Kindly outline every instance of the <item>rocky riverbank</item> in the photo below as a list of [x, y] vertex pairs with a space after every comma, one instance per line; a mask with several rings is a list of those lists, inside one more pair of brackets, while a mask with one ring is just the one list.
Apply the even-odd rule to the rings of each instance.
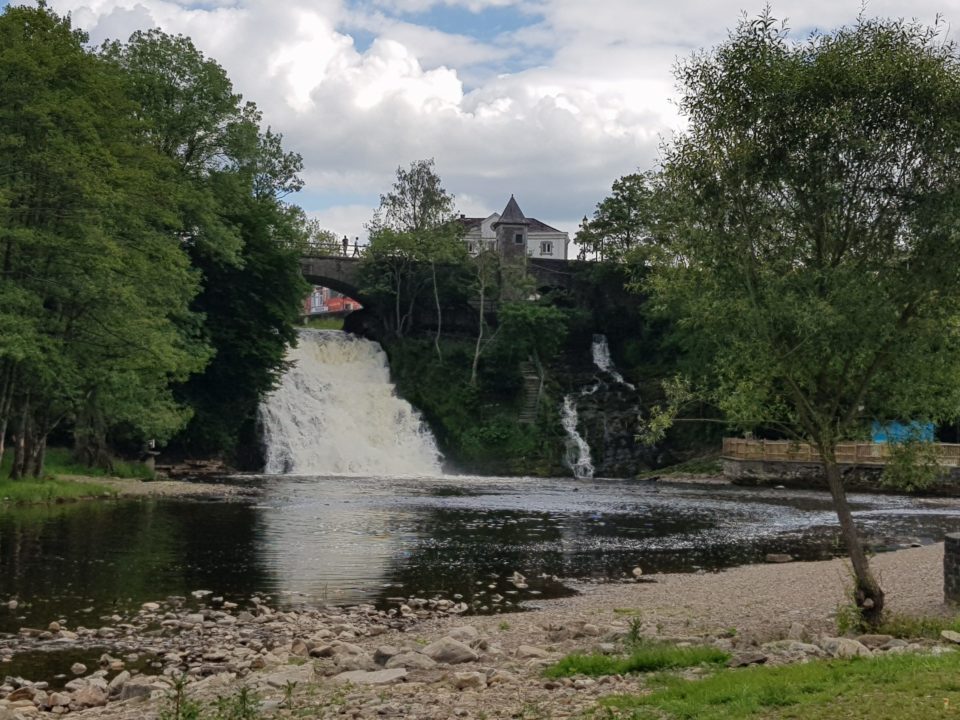
[[146, 481], [134, 479], [106, 478], [91, 478], [80, 476], [65, 475], [60, 477], [61, 480], [80, 482], [94, 482], [109, 489], [112, 496], [130, 498], [158, 497], [163, 498], [189, 498], [201, 500], [246, 500], [257, 497], [263, 492], [259, 486], [244, 482], [240, 479], [219, 481], [155, 480]]
[[[885, 636], [836, 638], [833, 615], [842, 600], [846, 578], [842, 561], [742, 567], [709, 575], [658, 575], [641, 584], [583, 585], [579, 596], [543, 603], [531, 612], [485, 617], [464, 617], [465, 605], [412, 597], [385, 610], [367, 606], [281, 611], [254, 597], [241, 608], [199, 590], [195, 598], [169, 598], [147, 603], [132, 617], [106, 616], [100, 628], [67, 628], [57, 621], [42, 629], [27, 628], [0, 643], [0, 658], [11, 668], [20, 654], [85, 649], [92, 659], [63, 669], [73, 679], [6, 677], [0, 691], [0, 720], [37, 720], [51, 713], [129, 720], [155, 716], [168, 700], [176, 678], [187, 678], [187, 695], [200, 699], [233, 693], [243, 686], [256, 691], [263, 712], [280, 716], [445, 718], [456, 717], [572, 717], [591, 707], [602, 694], [643, 691], [643, 676], [547, 680], [542, 668], [573, 651], [620, 652], [629, 633], [681, 643], [714, 645], [732, 654], [731, 665], [787, 663], [822, 657], [845, 657], [916, 651], [939, 653], [955, 648], [950, 640], [912, 642]], [[914, 615], [940, 614], [942, 544], [886, 554], [874, 559], [894, 611]]]

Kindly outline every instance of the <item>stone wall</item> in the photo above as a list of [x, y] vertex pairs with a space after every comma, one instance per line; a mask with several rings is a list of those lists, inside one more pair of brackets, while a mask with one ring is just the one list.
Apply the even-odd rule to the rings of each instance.
[[944, 557], [944, 599], [946, 603], [960, 603], [960, 533], [952, 533], [945, 536]]
[[[792, 488], [805, 488], [828, 489], [822, 466], [818, 463], [726, 459], [722, 460], [724, 476], [735, 484], [750, 486], [767, 486], [780, 485]], [[869, 492], [894, 492], [896, 490], [881, 484], [882, 466], [872, 465], [840, 465], [846, 490]], [[948, 468], [935, 484], [924, 490], [924, 494], [951, 496], [960, 496], [960, 468]]]

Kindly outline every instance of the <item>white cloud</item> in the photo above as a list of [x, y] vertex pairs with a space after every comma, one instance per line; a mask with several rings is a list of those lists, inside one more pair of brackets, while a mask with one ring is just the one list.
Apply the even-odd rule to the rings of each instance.
[[[513, 192], [527, 214], [548, 219], [572, 233], [618, 176], [653, 164], [660, 136], [682, 126], [673, 104], [672, 64], [696, 48], [716, 46], [740, 17], [740, 4], [731, 1], [676, 0], [670, 3], [618, 0], [588, 3], [578, 0], [381, 0], [345, 4], [348, 0], [208, 0], [201, 5], [181, 0], [52, 0], [58, 12], [72, 12], [75, 23], [91, 32], [92, 39], [125, 38], [134, 30], [158, 25], [168, 32], [188, 34], [205, 53], [222, 63], [244, 96], [257, 102], [269, 123], [285, 135], [288, 147], [304, 154], [308, 191], [303, 206], [333, 231], [355, 236], [370, 217], [376, 197], [390, 186], [397, 166], [433, 156], [447, 189], [458, 195], [461, 210], [473, 216], [500, 210]], [[458, 6], [474, 12], [514, 5], [522, 27], [479, 41], [466, 28], [454, 35], [395, 16], [394, 12], [424, 12], [438, 5]], [[828, 29], [857, 18], [861, 0], [791, 0], [774, 4], [772, 13], [803, 33], [815, 27]], [[940, 7], [934, 0], [872, 0], [868, 14], [916, 17], [931, 23]], [[514, 64], [512, 73], [501, 68], [536, 57], [534, 68]], [[366, 39], [359, 49], [350, 33], [361, 33]], [[757, 14], [764, 6], [759, 0], [747, 11]]]

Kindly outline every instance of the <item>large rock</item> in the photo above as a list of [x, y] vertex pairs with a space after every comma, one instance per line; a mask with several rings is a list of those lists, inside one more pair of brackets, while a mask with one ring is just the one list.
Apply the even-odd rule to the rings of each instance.
[[459, 672], [454, 674], [452, 681], [455, 688], [459, 690], [473, 689], [478, 690], [486, 687], [486, 679], [484, 675], [478, 672]]
[[74, 693], [73, 697], [73, 701], [77, 704], [84, 707], [100, 707], [106, 705], [107, 701], [107, 692], [101, 688], [92, 685], [88, 685]]
[[881, 634], [864, 634], [856, 638], [856, 640], [872, 650], [875, 649], [885, 647], [890, 641], [894, 639], [891, 635]]
[[941, 638], [950, 642], [960, 644], [960, 633], [954, 631], [948, 630], [943, 630], [940, 634]]
[[550, 656], [550, 652], [542, 648], [528, 645], [520, 645], [516, 651], [516, 657], [520, 659], [543, 659]]
[[820, 646], [830, 655], [835, 658], [848, 659], [856, 657], [871, 657], [873, 654], [871, 650], [861, 643], [855, 640], [847, 638], [825, 638], [820, 642]]
[[385, 664], [386, 669], [401, 668], [405, 668], [411, 670], [427, 670], [435, 668], [437, 663], [428, 656], [418, 652], [404, 652], [389, 658]]
[[479, 631], [473, 626], [468, 625], [452, 628], [446, 636], [470, 646], [474, 646], [479, 642], [480, 638]]
[[148, 698], [165, 693], [168, 689], [168, 685], [156, 677], [150, 676], [137, 676], [128, 680], [123, 686], [120, 692], [120, 701], [127, 700], [134, 698]]
[[447, 664], [458, 664], [476, 661], [480, 656], [467, 645], [450, 637], [444, 637], [426, 646], [422, 652], [436, 662]]
[[343, 683], [348, 683], [356, 685], [385, 685], [394, 684], [400, 682], [405, 678], [407, 673], [406, 669], [400, 668], [395, 668], [368, 672], [370, 671], [351, 671], [342, 673], [332, 678], [334, 682]]
[[131, 678], [131, 672], [124, 670], [116, 675], [108, 684], [108, 694], [113, 695], [118, 695], [121, 691], [123, 687]]

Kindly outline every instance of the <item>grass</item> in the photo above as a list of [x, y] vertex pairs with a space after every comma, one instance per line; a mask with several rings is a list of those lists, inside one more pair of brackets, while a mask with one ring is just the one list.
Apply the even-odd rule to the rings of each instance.
[[667, 477], [680, 475], [689, 476], [717, 476], [723, 473], [722, 462], [717, 454], [693, 459], [670, 466], [637, 474], [636, 479], [641, 480], [656, 477]]
[[660, 687], [651, 694], [642, 696], [627, 695], [607, 697], [601, 701], [607, 717], [637, 720], [809, 720], [912, 720], [916, 718], [958, 717], [960, 712], [960, 654], [955, 652], [939, 656], [905, 654], [844, 661], [821, 661], [777, 667], [757, 666], [739, 670], [727, 670], [701, 680], [687, 680], [666, 676], [651, 678]]
[[12, 452], [8, 450], [0, 461], [0, 502], [23, 503], [37, 503], [79, 499], [115, 493], [105, 485], [89, 482], [61, 479], [65, 476], [85, 478], [109, 477], [148, 480], [153, 478], [153, 473], [143, 463], [115, 460], [112, 471], [87, 467], [72, 461], [70, 450], [63, 448], [48, 448], [45, 465], [46, 476], [41, 479], [25, 479], [14, 481], [7, 479], [12, 461]]
[[728, 661], [730, 655], [714, 647], [704, 646], [678, 647], [673, 644], [647, 641], [633, 645], [628, 655], [616, 656], [597, 654], [571, 654], [545, 669], [545, 676], [552, 678], [558, 678], [576, 675], [599, 676], [633, 673], [644, 673], [698, 666], [702, 664], [719, 665]]
[[884, 617], [880, 625], [872, 632], [888, 635], [899, 638], [912, 639], [921, 638], [938, 639], [942, 630], [949, 630], [960, 633], [960, 616], [950, 617], [918, 617], [894, 614], [889, 614]]
[[316, 317], [308, 319], [304, 324], [303, 327], [311, 329], [328, 330], [342, 330], [344, 323], [344, 317], [327, 317], [323, 318]]

